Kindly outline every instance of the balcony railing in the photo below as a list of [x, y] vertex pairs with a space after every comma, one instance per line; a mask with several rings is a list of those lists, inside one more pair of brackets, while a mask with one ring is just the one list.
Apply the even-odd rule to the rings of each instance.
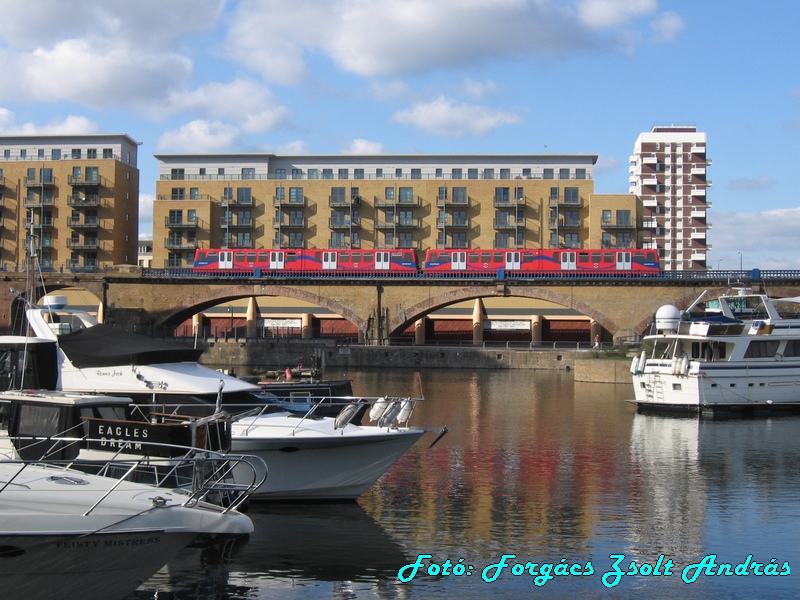
[[82, 220], [79, 217], [75, 218], [69, 217], [67, 220], [67, 226], [74, 229], [87, 228], [98, 228], [100, 224], [100, 220], [99, 217], [94, 216], [86, 217]]
[[96, 207], [100, 205], [100, 196], [96, 194], [90, 194], [92, 195], [80, 196], [68, 196], [67, 201], [68, 206], [75, 207]]

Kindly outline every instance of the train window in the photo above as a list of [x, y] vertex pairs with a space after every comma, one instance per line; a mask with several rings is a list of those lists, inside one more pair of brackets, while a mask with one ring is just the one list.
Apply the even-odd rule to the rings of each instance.
[[614, 255], [614, 254], [610, 252], [607, 252], [603, 254], [603, 262], [610, 263], [611, 263], [615, 262]]
[[437, 261], [438, 255], [438, 253], [434, 252], [430, 252], [428, 256], [428, 258], [430, 262], [434, 262]]
[[264, 263], [268, 261], [268, 253], [266, 252], [259, 252], [258, 255], [258, 262]]
[[353, 252], [352, 255], [352, 259], [354, 263], [356, 263], [360, 262], [361, 258], [361, 252]]
[[450, 253], [448, 252], [442, 252], [440, 255], [440, 259], [443, 261], [449, 261], [450, 259]]
[[364, 255], [364, 261], [368, 263], [372, 262], [374, 259], [374, 254], [371, 252], [365, 252]]
[[218, 259], [218, 253], [216, 252], [209, 252], [207, 256], [208, 260], [211, 261], [217, 261]]
[[204, 261], [206, 258], [206, 253], [202, 251], [198, 251], [195, 259], [197, 261]]
[[243, 252], [236, 252], [235, 255], [235, 261], [238, 262], [243, 262], [245, 259], [245, 253]]
[[593, 252], [591, 255], [591, 261], [594, 263], [599, 263], [601, 260], [601, 253], [599, 252]]
[[585, 252], [580, 252], [582, 253], [578, 253], [578, 262], [583, 263], [588, 263], [590, 258], [589, 253]]
[[532, 262], [534, 258], [533, 252], [523, 252], [522, 255], [522, 262]]
[[637, 261], [642, 261], [644, 257], [644, 254], [641, 252], [635, 252], [633, 255], [634, 260]]
[[247, 255], [247, 261], [250, 262], [255, 262], [256, 260], [256, 252], [248, 252]]
[[297, 260], [298, 258], [298, 253], [296, 252], [287, 252], [286, 255], [286, 262], [292, 262]]
[[476, 252], [470, 252], [468, 258], [469, 262], [474, 263], [478, 261], [479, 254]]
[[394, 259], [401, 259], [403, 255], [402, 252], [392, 252], [390, 256]]
[[348, 262], [350, 257], [350, 253], [348, 252], [341, 252], [339, 258], [340, 258], [340, 262]]
[[485, 263], [491, 262], [490, 261], [490, 256], [491, 256], [489, 252], [485, 252], [481, 254], [481, 261]]
[[493, 258], [494, 262], [499, 263], [504, 262], [505, 258], [504, 257], [504, 253], [500, 252], [495, 252], [493, 256]]

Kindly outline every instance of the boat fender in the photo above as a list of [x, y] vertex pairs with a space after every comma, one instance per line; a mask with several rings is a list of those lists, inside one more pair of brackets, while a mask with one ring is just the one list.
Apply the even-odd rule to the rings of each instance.
[[673, 357], [671, 363], [671, 374], [675, 375], [679, 373], [679, 368], [680, 358], [676, 357]]
[[398, 423], [406, 423], [410, 418], [413, 412], [415, 401], [408, 399], [406, 400], [402, 401], [400, 410], [397, 416]]
[[639, 357], [635, 356], [634, 356], [632, 360], [630, 368], [630, 372], [633, 374], [638, 374], [639, 372], [638, 365], [639, 361]]
[[680, 360], [680, 374], [686, 375], [688, 373], [689, 361], [688, 356], [684, 355]]
[[350, 423], [360, 408], [360, 404], [354, 402], [344, 406], [334, 420], [334, 429], [342, 429]]
[[646, 350], [642, 350], [640, 358], [638, 367], [640, 372], [644, 372], [645, 367], [647, 359], [647, 354]]
[[382, 428], [390, 426], [397, 416], [401, 409], [401, 405], [399, 401], [393, 401], [381, 416], [378, 422], [378, 426]]
[[386, 410], [390, 403], [385, 397], [381, 397], [374, 403], [370, 410], [369, 414], [369, 418], [371, 421], [375, 421], [379, 420], [382, 415]]

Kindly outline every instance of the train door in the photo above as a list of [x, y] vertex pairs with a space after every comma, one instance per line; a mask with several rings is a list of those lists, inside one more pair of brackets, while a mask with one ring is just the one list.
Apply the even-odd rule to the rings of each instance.
[[451, 254], [451, 270], [466, 270], [467, 266], [467, 252], [452, 251]]
[[375, 270], [390, 270], [391, 266], [391, 261], [390, 252], [382, 251], [375, 251]]
[[232, 251], [222, 250], [219, 253], [219, 269], [233, 269], [234, 266], [233, 253]]
[[281, 251], [271, 251], [269, 255], [269, 263], [270, 269], [275, 269], [280, 270], [284, 269], [285, 263], [285, 253]]
[[323, 251], [322, 256], [322, 270], [336, 270], [338, 267], [338, 253], [334, 251]]
[[515, 271], [520, 269], [521, 265], [521, 253], [514, 251], [507, 251], [505, 257], [505, 269]]
[[616, 253], [616, 267], [617, 271], [630, 271], [632, 268], [632, 253], [620, 251]]
[[577, 253], [574, 251], [561, 251], [560, 264], [561, 262], [561, 271], [573, 271], [577, 269]]

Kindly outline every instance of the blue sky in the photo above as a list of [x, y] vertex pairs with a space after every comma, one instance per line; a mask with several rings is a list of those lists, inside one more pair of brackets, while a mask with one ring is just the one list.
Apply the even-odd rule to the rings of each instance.
[[376, 153], [597, 153], [596, 193], [628, 192], [629, 160], [638, 134], [662, 123], [693, 124], [708, 134], [711, 221], [709, 265], [715, 268], [783, 268], [800, 269], [800, 211], [796, 184], [800, 123], [800, 55], [796, 40], [800, 2], [629, 0], [193, 0], [69, 0], [0, 1], [0, 56], [5, 84], [0, 90], [0, 134], [43, 133], [126, 133], [141, 143], [139, 166], [141, 172], [140, 237], [149, 237], [157, 167], [153, 154], [176, 152]]

